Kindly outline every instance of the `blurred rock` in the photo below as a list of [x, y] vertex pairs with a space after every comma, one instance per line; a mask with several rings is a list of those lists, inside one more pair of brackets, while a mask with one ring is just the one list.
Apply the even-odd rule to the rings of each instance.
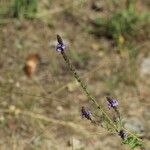
[[141, 70], [140, 68], [141, 76], [146, 75], [150, 76], [150, 57], [146, 58], [145, 58], [141, 64]]
[[5, 121], [5, 118], [2, 114], [0, 117], [0, 121], [1, 123]]
[[84, 144], [78, 139], [74, 137], [68, 141], [67, 144], [67, 145], [72, 147], [74, 149], [83, 149], [84, 148]]
[[98, 52], [98, 56], [102, 58], [103, 58], [104, 54], [104, 53], [105, 52], [102, 51]]
[[55, 108], [59, 111], [62, 111], [63, 109], [63, 107], [62, 106], [58, 106]]
[[126, 128], [141, 135], [145, 134], [144, 133], [144, 126], [142, 122], [143, 121], [141, 121], [137, 118], [128, 118], [126, 121], [125, 126], [124, 124], [125, 128]]
[[100, 49], [100, 45], [96, 43], [92, 43], [91, 48], [92, 46], [92, 49], [97, 51], [98, 50]]
[[19, 88], [20, 88], [20, 82], [17, 81], [15, 84], [16, 87]]
[[67, 86], [69, 92], [73, 92], [79, 85], [79, 83], [77, 82], [72, 82], [74, 83], [69, 83]]

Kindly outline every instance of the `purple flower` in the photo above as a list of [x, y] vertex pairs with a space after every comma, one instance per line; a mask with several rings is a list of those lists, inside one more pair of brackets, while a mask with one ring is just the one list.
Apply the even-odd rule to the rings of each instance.
[[106, 97], [107, 99], [109, 109], [112, 108], [116, 108], [114, 107], [118, 106], [118, 101], [115, 99], [109, 98], [111, 97]]
[[92, 120], [92, 117], [91, 119], [92, 115], [91, 113], [88, 109], [87, 111], [83, 105], [81, 109], [81, 114], [82, 118], [87, 118], [88, 120]]
[[56, 51], [60, 52], [63, 51], [64, 51], [65, 47], [65, 45], [63, 44], [57, 43], [56, 47]]
[[63, 43], [62, 39], [58, 34], [57, 36], [57, 40], [58, 42], [56, 46], [56, 51], [60, 52], [64, 51], [65, 47], [64, 43]]

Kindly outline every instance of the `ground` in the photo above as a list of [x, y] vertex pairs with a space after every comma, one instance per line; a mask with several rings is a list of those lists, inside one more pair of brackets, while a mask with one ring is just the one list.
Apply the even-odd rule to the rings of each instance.
[[[120, 51], [121, 47], [117, 46], [112, 38], [104, 36], [97, 36], [89, 31], [91, 23], [96, 17], [108, 17], [117, 9], [122, 9], [125, 3], [113, 3], [108, 0], [104, 1], [98, 1], [101, 7], [100, 12], [91, 7], [94, 3], [84, 0], [79, 0], [72, 2], [68, 0], [61, 1], [57, 0], [53, 1], [44, 0], [38, 3], [38, 14], [33, 20], [22, 18], [9, 18], [0, 25], [0, 103], [1, 107], [0, 112], [0, 149], [28, 150], [33, 149], [53, 150], [58, 149], [67, 150], [71, 149], [100, 150], [128, 150], [129, 147], [121, 144], [121, 140], [117, 134], [111, 134], [100, 126], [94, 125], [88, 120], [82, 118], [80, 112], [82, 106], [88, 107], [94, 113], [96, 110], [94, 106], [88, 99], [69, 71], [60, 53], [55, 51], [56, 39], [57, 34], [62, 36], [66, 45], [66, 52], [79, 74], [86, 83], [89, 90], [96, 98], [98, 102], [102, 104], [111, 115], [106, 105], [106, 96], [110, 95], [119, 100], [119, 108], [125, 124], [128, 128], [135, 130], [141, 133], [142, 137], [146, 144], [146, 150], [149, 150], [150, 130], [150, 116], [149, 112], [150, 106], [149, 100], [150, 94], [149, 90], [150, 86], [149, 74], [145, 75], [142, 71], [142, 63], [145, 58], [149, 58], [150, 54], [149, 45], [149, 31], [143, 32], [148, 28], [143, 28], [138, 31], [144, 35], [132, 40], [134, 49], [138, 51], [137, 55], [130, 56], [129, 50]], [[23, 70], [27, 58], [30, 54], [39, 54], [40, 60], [37, 69], [29, 78]], [[148, 11], [150, 7], [149, 2], [145, 0], [141, 5], [140, 0], [137, 4], [137, 11]], [[124, 39], [125, 43], [129, 39]]]

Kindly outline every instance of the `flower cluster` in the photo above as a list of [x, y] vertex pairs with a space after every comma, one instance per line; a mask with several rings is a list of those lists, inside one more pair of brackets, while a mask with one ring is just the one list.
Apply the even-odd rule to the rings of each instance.
[[114, 108], [118, 106], [119, 105], [117, 100], [115, 99], [109, 98], [111, 97], [106, 97], [108, 104], [109, 109], [112, 108]]
[[58, 42], [56, 46], [56, 51], [60, 52], [64, 51], [65, 47], [65, 46], [60, 36], [58, 34], [57, 37], [57, 42]]
[[90, 111], [85, 109], [85, 107], [83, 105], [81, 109], [81, 114], [82, 118], [85, 118], [89, 120], [92, 120], [92, 115]]
[[57, 51], [59, 52], [64, 51], [65, 47], [65, 46], [66, 45], [57, 43], [56, 47], [56, 51]]

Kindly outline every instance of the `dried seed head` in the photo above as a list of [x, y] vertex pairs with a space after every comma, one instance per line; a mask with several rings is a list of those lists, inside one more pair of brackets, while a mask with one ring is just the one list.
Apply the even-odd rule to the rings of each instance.
[[119, 135], [123, 140], [127, 138], [127, 134], [124, 130], [120, 130], [119, 133]]

